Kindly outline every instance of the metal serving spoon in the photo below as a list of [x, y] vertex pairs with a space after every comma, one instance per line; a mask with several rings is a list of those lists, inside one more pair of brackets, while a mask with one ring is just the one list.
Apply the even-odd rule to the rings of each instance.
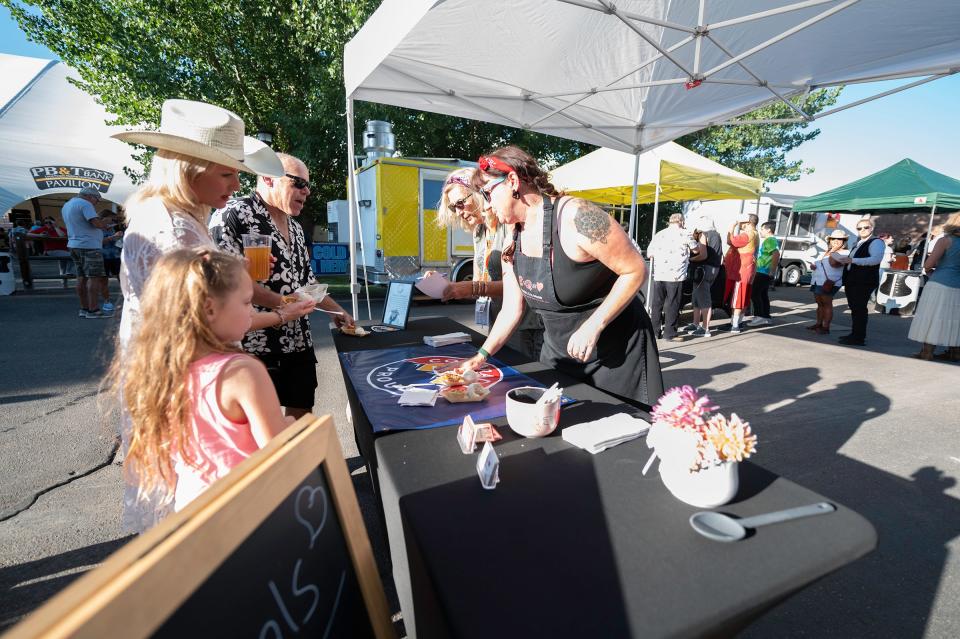
[[746, 529], [812, 516], [824, 514], [835, 511], [836, 507], [828, 502], [820, 502], [815, 504], [759, 515], [742, 519], [736, 519], [721, 513], [710, 511], [697, 512], [690, 517], [690, 524], [696, 532], [712, 540], [724, 542], [738, 541], [746, 536]]

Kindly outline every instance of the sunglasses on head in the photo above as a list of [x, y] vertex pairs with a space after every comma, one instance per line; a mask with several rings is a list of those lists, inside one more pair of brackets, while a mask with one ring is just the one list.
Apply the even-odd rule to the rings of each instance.
[[290, 178], [293, 183], [295, 188], [300, 189], [310, 188], [310, 182], [307, 180], [301, 177], [289, 174], [285, 174], [285, 177]]
[[505, 176], [494, 180], [488, 183], [478, 191], [486, 203], [491, 203], [491, 194], [495, 187], [503, 182], [508, 178]]

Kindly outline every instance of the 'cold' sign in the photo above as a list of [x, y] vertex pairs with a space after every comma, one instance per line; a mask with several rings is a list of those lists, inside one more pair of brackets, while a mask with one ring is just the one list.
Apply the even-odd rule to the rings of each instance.
[[349, 258], [349, 244], [343, 243], [313, 243], [311, 253], [311, 265], [313, 270], [316, 275], [344, 274], [348, 272]]

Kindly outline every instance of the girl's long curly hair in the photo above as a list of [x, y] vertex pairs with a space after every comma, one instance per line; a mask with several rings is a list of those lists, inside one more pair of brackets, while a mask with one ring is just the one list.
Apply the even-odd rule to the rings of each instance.
[[206, 249], [182, 249], [167, 254], [157, 262], [146, 284], [141, 303], [142, 321], [138, 332], [123, 352], [118, 349], [105, 381], [122, 403], [132, 419], [133, 429], [123, 471], [136, 480], [142, 495], [158, 489], [171, 495], [176, 485], [174, 461], [178, 456], [191, 466], [199, 465], [191, 445], [191, 417], [193, 409], [188, 381], [190, 365], [199, 356], [207, 354], [241, 352], [237, 345], [224, 342], [215, 335], [208, 323], [208, 301], [217, 302], [236, 289], [246, 275], [244, 263], [238, 258], [223, 252]]

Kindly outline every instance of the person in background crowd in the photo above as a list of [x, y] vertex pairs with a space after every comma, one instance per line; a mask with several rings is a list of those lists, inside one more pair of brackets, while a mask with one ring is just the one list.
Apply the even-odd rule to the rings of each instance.
[[472, 187], [478, 190], [489, 208], [495, 211], [500, 223], [514, 227], [513, 242], [504, 252], [504, 306], [478, 355], [449, 367], [479, 368], [507, 342], [529, 303], [544, 321], [544, 342], [540, 358], [541, 363], [580, 379], [625, 401], [647, 409], [663, 394], [663, 383], [652, 325], [637, 294], [647, 275], [642, 255], [616, 222], [604, 210], [584, 200], [562, 196], [550, 182], [547, 174], [526, 151], [509, 145], [480, 158]]
[[817, 306], [816, 313], [816, 323], [806, 328], [819, 334], [829, 334], [833, 315], [833, 300], [843, 283], [843, 277], [848, 236], [842, 229], [835, 229], [827, 239], [828, 249], [816, 262], [812, 276], [811, 290], [814, 295]]
[[[494, 323], [502, 307], [503, 297], [503, 270], [501, 259], [502, 251], [512, 240], [508, 233], [508, 226], [500, 224], [492, 208], [484, 211], [483, 200], [480, 195], [470, 184], [476, 169], [466, 168], [453, 171], [446, 178], [437, 210], [437, 223], [442, 227], [452, 226], [455, 222], [472, 234], [474, 246], [473, 281], [450, 282], [442, 293], [442, 302], [454, 299], [475, 299], [477, 319], [485, 319], [487, 330]], [[509, 345], [533, 360], [539, 359], [543, 341], [543, 326], [539, 316], [528, 306]]]
[[870, 218], [866, 217], [858, 221], [856, 227], [858, 238], [848, 255], [842, 258], [845, 264], [843, 279], [846, 295], [852, 318], [852, 329], [851, 333], [838, 339], [840, 344], [855, 346], [861, 346], [865, 344], [868, 316], [867, 305], [870, 297], [879, 284], [879, 265], [882, 260], [885, 246], [883, 241], [873, 235], [874, 226]]
[[904, 238], [895, 243], [893, 251], [893, 257], [889, 266], [890, 270], [906, 270], [909, 266], [909, 259], [908, 255], [911, 249], [910, 243], [908, 239]]
[[[254, 285], [254, 303], [257, 309], [264, 312], [282, 305], [283, 296], [293, 295], [297, 289], [316, 282], [310, 263], [309, 251], [302, 227], [297, 220], [310, 194], [309, 171], [300, 159], [284, 154], [278, 154], [285, 175], [279, 177], [259, 176], [255, 192], [248, 196], [231, 199], [224, 208], [214, 213], [209, 223], [212, 235], [219, 236], [220, 250], [243, 256], [243, 234], [258, 234], [272, 237], [271, 255], [277, 260], [273, 272], [264, 285]], [[308, 316], [285, 318], [278, 327], [263, 327], [244, 335], [243, 348], [264, 363], [288, 416], [299, 418], [312, 410], [317, 384], [316, 360]], [[338, 314], [330, 316], [338, 326], [353, 327], [354, 320], [330, 295], [320, 302], [319, 307]]]
[[695, 337], [711, 337], [710, 326], [713, 305], [712, 294], [712, 286], [719, 274], [722, 264], [722, 238], [716, 230], [712, 218], [704, 217], [697, 223], [693, 237], [699, 244], [691, 250], [691, 267], [695, 269], [692, 292], [693, 322], [685, 328]]
[[669, 219], [668, 226], [655, 234], [647, 250], [647, 256], [652, 260], [653, 278], [653, 291], [651, 303], [651, 320], [658, 335], [669, 341], [684, 341], [678, 334], [678, 324], [683, 283], [687, 276], [690, 252], [690, 237], [685, 233], [682, 213], [673, 213]]
[[776, 274], [780, 256], [779, 243], [773, 235], [775, 226], [771, 221], [760, 225], [759, 230], [760, 243], [756, 260], [756, 271], [752, 285], [752, 301], [754, 317], [745, 323], [749, 326], [761, 326], [771, 324], [769, 290], [772, 281]]
[[75, 269], [68, 246], [68, 230], [57, 224], [55, 218], [47, 216], [42, 222], [39, 221], [32, 226], [25, 237], [34, 240], [32, 248], [34, 255], [43, 255], [55, 257], [64, 257], [59, 262], [60, 276], [75, 274]]
[[235, 345], [251, 327], [253, 286], [242, 259], [219, 251], [204, 248], [175, 250], [158, 259], [141, 302], [142, 324], [123, 355], [116, 356], [109, 379], [118, 392], [123, 378], [122, 400], [134, 423], [130, 446], [124, 459], [124, 471], [147, 493], [161, 494], [178, 511], [294, 421], [284, 416], [266, 370], [258, 360], [244, 353]]
[[94, 187], [84, 187], [62, 207], [62, 215], [68, 231], [69, 239], [67, 244], [77, 272], [77, 291], [80, 302], [79, 318], [94, 319], [112, 317], [115, 309], [109, 299], [107, 276], [104, 265], [103, 246], [103, 230], [107, 225], [93, 206], [101, 201], [100, 192]]
[[[182, 248], [216, 249], [205, 226], [211, 209], [223, 207], [240, 184], [238, 174], [241, 170], [257, 174], [282, 175], [283, 168], [273, 151], [255, 139], [244, 136], [244, 123], [234, 113], [213, 105], [185, 100], [168, 100], [163, 103], [159, 130], [146, 130], [115, 133], [113, 137], [136, 144], [144, 144], [156, 148], [148, 177], [126, 204], [127, 225], [121, 255], [121, 285], [124, 297], [118, 340], [121, 356], [138, 332], [143, 318], [141, 304], [153, 268], [163, 255]], [[140, 532], [156, 524], [169, 510], [170, 505], [163, 495], [139, 490], [135, 482], [127, 481], [124, 497], [123, 527], [130, 532]], [[255, 313], [251, 327], [255, 329], [284, 323], [313, 311], [314, 302], [290, 303], [270, 312]], [[128, 451], [133, 427], [130, 413], [121, 410], [121, 437], [124, 454]]]
[[[122, 244], [123, 231], [119, 226], [117, 216], [109, 211], [102, 211], [101, 216], [107, 226], [102, 230], [103, 236], [103, 246], [104, 266], [108, 280], [108, 282], [110, 277], [117, 277], [119, 282], [120, 268], [120, 259]], [[118, 247], [118, 242], [122, 243]]]
[[[932, 271], [919, 302], [907, 337], [922, 344], [920, 352], [912, 356], [925, 360], [938, 359], [960, 362], [960, 212], [953, 214], [943, 226], [943, 233], [923, 265], [924, 271]], [[934, 354], [937, 345], [946, 347], [946, 351], [940, 354]]]
[[877, 235], [884, 243], [884, 253], [880, 264], [881, 280], [882, 278], [882, 273], [890, 268], [893, 260], [893, 237], [888, 233], [881, 233]]
[[743, 332], [740, 325], [743, 312], [751, 299], [751, 285], [755, 272], [755, 257], [758, 239], [756, 228], [758, 217], [752, 213], [740, 218], [731, 228], [727, 236], [728, 249], [724, 259], [726, 282], [724, 300], [731, 308], [731, 333]]
[[[45, 227], [45, 220], [37, 219], [30, 227], [28, 233], [33, 236], [46, 237]], [[44, 255], [44, 239], [35, 239], [27, 245], [30, 255]], [[65, 241], [62, 245], [62, 250], [66, 250]], [[64, 230], [64, 238], [65, 236], [65, 228]], [[53, 218], [47, 218], [51, 220]]]

